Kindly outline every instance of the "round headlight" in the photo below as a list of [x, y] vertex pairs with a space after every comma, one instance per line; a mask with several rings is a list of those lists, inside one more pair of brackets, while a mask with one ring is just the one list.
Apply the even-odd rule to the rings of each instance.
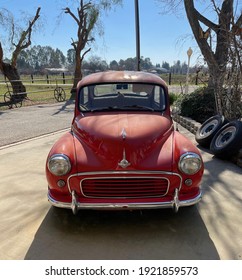
[[71, 167], [70, 161], [68, 157], [66, 155], [60, 154], [56, 154], [52, 156], [51, 156], [49, 160], [48, 161], [48, 168], [51, 173], [57, 176], [60, 176], [65, 175], [70, 171]]
[[200, 170], [202, 166], [202, 162], [201, 158], [198, 154], [192, 153], [186, 153], [180, 157], [179, 165], [179, 169], [184, 173], [188, 175], [192, 175], [196, 173]]

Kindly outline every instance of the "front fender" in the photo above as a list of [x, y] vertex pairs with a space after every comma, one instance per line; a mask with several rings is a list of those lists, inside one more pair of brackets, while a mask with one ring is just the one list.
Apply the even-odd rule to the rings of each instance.
[[204, 168], [203, 163], [199, 172], [193, 175], [188, 176], [188, 175], [183, 174], [179, 169], [178, 165], [181, 155], [182, 155], [188, 152], [192, 152], [197, 154], [202, 158], [201, 154], [197, 147], [188, 139], [183, 135], [176, 131], [174, 131], [173, 146], [173, 166], [174, 170], [173, 171], [181, 174], [184, 179], [188, 178], [187, 177], [191, 178], [196, 181], [199, 182], [203, 174]]
[[[49, 188], [56, 188], [60, 191], [64, 192], [66, 191], [65, 187], [61, 189], [57, 187], [57, 182], [58, 180], [62, 180], [67, 181], [68, 176], [72, 173], [76, 173], [77, 169], [76, 168], [76, 156], [74, 138], [72, 132], [67, 132], [58, 140], [56, 142], [53, 146], [49, 153], [47, 157], [46, 164], [46, 177], [48, 182]], [[47, 165], [48, 163], [49, 158], [55, 154], [63, 154], [67, 156], [70, 160], [71, 165], [71, 169], [69, 173], [63, 176], [56, 176], [49, 172]]]

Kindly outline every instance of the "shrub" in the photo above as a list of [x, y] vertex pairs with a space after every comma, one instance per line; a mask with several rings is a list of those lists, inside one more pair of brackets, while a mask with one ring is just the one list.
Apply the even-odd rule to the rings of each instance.
[[216, 108], [214, 95], [214, 91], [205, 87], [206, 88], [199, 88], [190, 94], [183, 95], [180, 100], [178, 99], [177, 106], [179, 106], [180, 112], [181, 115], [184, 116], [189, 117], [201, 123], [202, 123], [206, 120], [212, 116], [216, 114]]
[[174, 93], [169, 93], [169, 99], [170, 105], [173, 105], [177, 100], [178, 99], [178, 95]]

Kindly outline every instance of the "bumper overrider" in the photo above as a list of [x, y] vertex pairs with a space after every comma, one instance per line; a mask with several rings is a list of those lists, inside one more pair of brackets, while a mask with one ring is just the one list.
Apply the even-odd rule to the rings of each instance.
[[81, 209], [105, 210], [125, 210], [146, 209], [173, 208], [174, 212], [178, 212], [179, 207], [191, 206], [197, 203], [201, 200], [202, 196], [201, 192], [195, 197], [191, 199], [183, 200], [179, 200], [179, 189], [177, 188], [174, 193], [173, 200], [165, 202], [133, 203], [113, 203], [115, 204], [109, 203], [82, 203], [78, 202], [78, 199], [75, 191], [71, 191], [72, 202], [70, 203], [57, 201], [51, 197], [50, 192], [48, 192], [48, 199], [51, 204], [56, 207], [63, 208], [71, 209], [74, 215]]

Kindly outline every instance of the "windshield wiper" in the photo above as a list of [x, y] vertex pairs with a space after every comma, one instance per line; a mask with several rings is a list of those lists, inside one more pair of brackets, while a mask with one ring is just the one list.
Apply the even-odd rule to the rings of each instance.
[[144, 106], [136, 105], [127, 105], [125, 106], [120, 107], [114, 106], [105, 107], [101, 108], [97, 108], [90, 110], [91, 112], [106, 111], [124, 111], [129, 109], [131, 110], [135, 109], [133, 110], [141, 110], [152, 111], [153, 113], [154, 109], [153, 108]]
[[138, 105], [127, 105], [122, 108], [127, 108], [136, 109], [143, 110], [144, 109], [150, 111], [154, 111], [154, 109], [150, 107]]
[[90, 110], [91, 112], [106, 111], [117, 111], [122, 110], [123, 112], [124, 108], [122, 108], [115, 106], [111, 107], [113, 106], [110, 106], [108, 107], [97, 108]]

